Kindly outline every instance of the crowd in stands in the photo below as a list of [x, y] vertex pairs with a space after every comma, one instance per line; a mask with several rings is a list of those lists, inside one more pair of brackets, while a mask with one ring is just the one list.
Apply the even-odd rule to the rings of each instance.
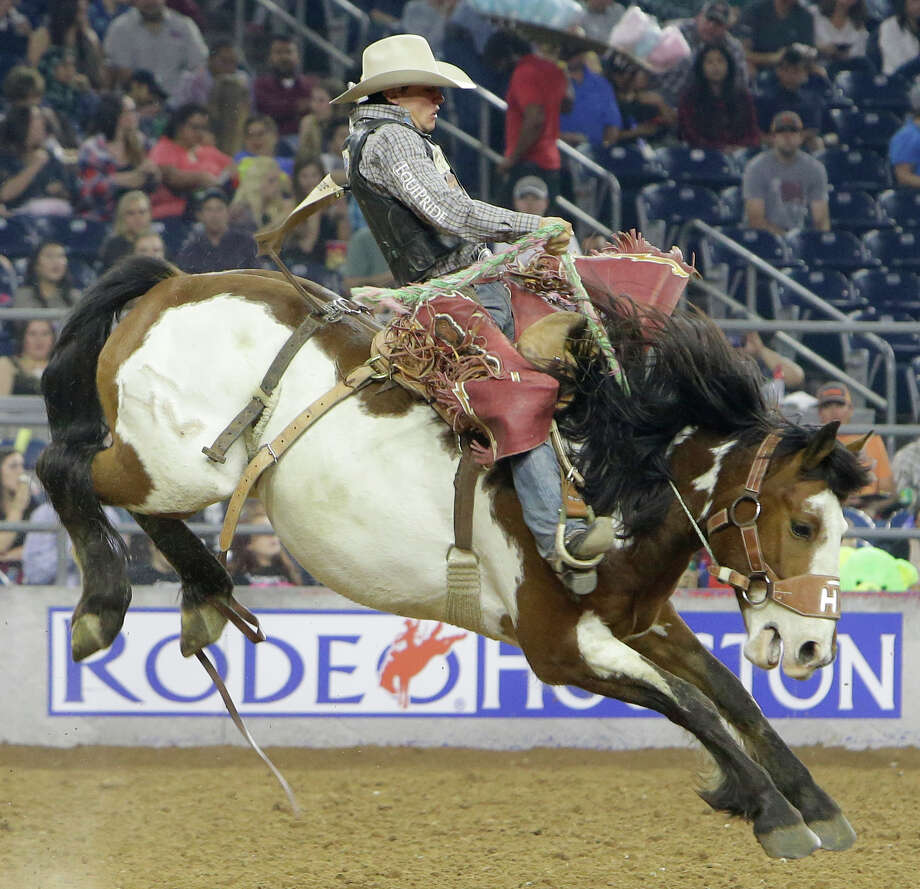
[[[440, 59], [458, 64], [509, 104], [502, 119], [492, 112], [491, 146], [504, 157], [487, 182], [491, 201], [506, 204], [565, 196], [600, 217], [609, 198], [597, 179], [559, 152], [557, 137], [618, 176], [623, 190], [623, 228], [649, 218], [673, 236], [675, 188], [710, 208], [706, 221], [759, 235], [744, 242], [793, 272], [818, 271], [846, 294], [834, 304], [870, 318], [901, 311], [897, 305], [875, 305], [856, 268], [903, 275], [914, 313], [920, 306], [920, 260], [893, 249], [887, 257], [872, 250], [920, 224], [920, 0], [640, 0], [640, 9], [678, 27], [692, 53], [664, 73], [623, 52], [596, 53], [552, 41], [535, 42], [477, 13], [471, 0], [354, 0], [371, 18], [365, 41], [404, 31], [425, 35]], [[243, 46], [232, 40], [234, 4], [210, 0], [0, 0], [0, 307], [69, 308], [97, 276], [131, 253], [165, 257], [190, 273], [259, 266], [252, 233], [281, 222], [325, 175], [341, 172], [348, 107], [329, 103], [359, 71], [343, 71], [314, 49], [303, 59], [296, 35], [258, 4], [248, 3]], [[354, 202], [348, 199], [313, 216], [290, 237], [282, 256], [292, 270], [342, 294], [355, 285], [389, 285], [391, 274]], [[35, 321], [3, 324], [0, 334], [0, 396], [34, 393], [58, 325]], [[752, 334], [742, 345], [761, 365], [768, 382], [781, 376], [787, 389], [822, 384]], [[307, 3], [307, 24], [359, 61], [358, 30], [331, 26], [329, 4]], [[585, 0], [584, 32], [604, 44], [626, 10], [615, 0]], [[26, 516], [38, 504], [13, 480], [22, 470], [0, 463], [4, 516]], [[472, 134], [480, 132], [480, 103], [476, 95], [451, 95], [442, 114]], [[448, 153], [472, 193], [478, 180], [479, 153], [457, 142]], [[805, 252], [813, 231], [850, 249], [848, 264]], [[0, 555], [12, 567], [24, 542], [14, 534]], [[583, 250], [599, 240], [589, 229], [579, 228]]]

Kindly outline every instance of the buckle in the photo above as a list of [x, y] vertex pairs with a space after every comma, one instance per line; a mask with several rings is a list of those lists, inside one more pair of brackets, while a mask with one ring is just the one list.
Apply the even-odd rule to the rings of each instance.
[[[774, 582], [766, 573], [766, 572], [752, 572], [748, 577], [748, 587], [739, 589], [740, 594], [746, 603], [754, 608], [759, 608], [764, 606], [769, 601], [774, 598]], [[753, 583], [761, 580], [765, 586], [765, 592], [763, 598], [755, 601], [750, 596], [750, 590]]]
[[322, 309], [323, 318], [328, 323], [334, 323], [340, 320], [343, 316], [351, 314], [371, 314], [370, 309], [349, 299], [350, 298], [340, 296], [324, 305]]
[[[731, 523], [739, 528], [748, 527], [755, 525], [761, 513], [761, 504], [758, 498], [754, 494], [746, 493], [739, 496], [731, 505], [728, 510], [728, 517]], [[749, 501], [754, 504], [754, 514], [750, 520], [743, 522], [739, 521], [736, 515], [736, 508], [744, 501]]]

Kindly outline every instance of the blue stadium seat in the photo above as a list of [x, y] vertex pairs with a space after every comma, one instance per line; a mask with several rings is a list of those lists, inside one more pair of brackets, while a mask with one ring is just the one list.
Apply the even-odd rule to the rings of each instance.
[[907, 270], [862, 269], [852, 273], [851, 279], [858, 294], [864, 298], [868, 304], [881, 312], [894, 312], [914, 314], [920, 314], [920, 277], [914, 272]]
[[11, 259], [30, 257], [38, 243], [38, 237], [35, 227], [23, 216], [14, 216], [8, 218], [0, 217], [0, 254], [4, 255]]
[[[785, 273], [797, 283], [809, 290], [831, 305], [843, 311], [848, 312], [867, 307], [869, 302], [858, 293], [850, 280], [843, 272], [833, 268], [815, 269], [803, 268], [784, 268]], [[799, 318], [805, 319], [815, 314], [816, 310], [812, 304], [789, 286], [780, 283], [778, 290], [779, 300], [783, 306], [794, 305], [800, 306]]]
[[194, 224], [181, 218], [167, 218], [160, 220], [156, 220], [152, 223], [152, 227], [159, 232], [163, 240], [167, 258], [174, 259], [177, 255]]
[[655, 152], [668, 177], [676, 182], [704, 186], [717, 189], [739, 184], [741, 180], [741, 172], [731, 155], [716, 149], [693, 148], [686, 146], [671, 146], [660, 148]]
[[836, 91], [852, 100], [857, 108], [867, 110], [887, 109], [900, 113], [906, 112], [909, 107], [907, 92], [909, 85], [906, 79], [897, 75], [872, 74], [863, 70], [846, 70], [834, 75], [834, 86]]
[[902, 117], [890, 110], [880, 109], [865, 110], [861, 108], [850, 109], [834, 108], [830, 110], [830, 117], [841, 145], [853, 149], [869, 148], [878, 151], [886, 151], [892, 137], [903, 124]]
[[874, 197], [865, 191], [852, 191], [841, 189], [835, 189], [829, 193], [829, 209], [833, 227], [856, 232], [893, 227], [893, 223], [879, 205]]
[[920, 269], [920, 232], [890, 228], [867, 231], [863, 236], [863, 244], [871, 255], [878, 259], [882, 266], [887, 269]]
[[713, 225], [720, 225], [725, 219], [726, 211], [718, 195], [710, 189], [701, 186], [683, 185], [671, 182], [647, 185], [639, 191], [636, 199], [637, 213], [640, 229], [654, 242], [665, 248], [674, 243], [682, 226], [689, 221], [697, 219]]
[[599, 162], [615, 175], [623, 188], [638, 187], [648, 184], [665, 181], [668, 177], [655, 153], [650, 149], [631, 144], [613, 146], [599, 158]]
[[839, 270], [851, 270], [878, 265], [878, 261], [869, 255], [858, 238], [849, 231], [829, 231], [802, 230], [789, 234], [787, 241], [793, 256], [800, 260], [809, 268], [835, 268]]
[[878, 197], [879, 204], [893, 222], [901, 228], [920, 228], [920, 190], [912, 189], [890, 189], [881, 193]]
[[743, 223], [744, 217], [744, 202], [742, 190], [741, 186], [733, 186], [719, 190], [719, 196], [723, 204], [724, 214], [724, 221], [726, 225], [739, 226]]
[[829, 182], [832, 186], [850, 190], [861, 190], [875, 193], [891, 187], [891, 173], [887, 159], [872, 151], [840, 148], [828, 148], [814, 156], [823, 163], [827, 172]]
[[85, 290], [93, 284], [98, 278], [98, 274], [94, 265], [87, 260], [78, 256], [68, 256], [68, 269], [76, 287], [81, 290]]
[[75, 257], [91, 262], [97, 258], [102, 243], [108, 232], [108, 226], [103, 222], [81, 218], [53, 217], [46, 217], [41, 222], [39, 229], [42, 239], [55, 241], [65, 247], [69, 257]]
[[[707, 238], [702, 241], [701, 258], [707, 278], [718, 278], [722, 276], [722, 267], [726, 267], [722, 280], [725, 291], [734, 298], [742, 299], [739, 293], [743, 290], [747, 261], [727, 246], [713, 239]], [[775, 267], [787, 266], [791, 259], [790, 252], [783, 238], [769, 231], [735, 226], [721, 228], [721, 233]]]

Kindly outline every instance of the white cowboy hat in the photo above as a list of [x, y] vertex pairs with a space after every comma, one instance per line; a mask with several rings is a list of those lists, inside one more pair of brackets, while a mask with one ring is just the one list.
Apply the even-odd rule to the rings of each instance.
[[468, 89], [475, 88], [475, 83], [459, 67], [436, 60], [428, 43], [423, 36], [404, 34], [384, 38], [367, 46], [363, 52], [361, 81], [331, 100], [330, 104], [348, 103], [384, 90], [404, 86], [415, 85], [453, 87]]

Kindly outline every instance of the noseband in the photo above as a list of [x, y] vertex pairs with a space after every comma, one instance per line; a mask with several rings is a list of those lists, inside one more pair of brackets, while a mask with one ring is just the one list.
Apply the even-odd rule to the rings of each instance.
[[[806, 574], [780, 579], [764, 560], [757, 524], [762, 511], [760, 496], [762, 484], [772, 457], [781, 437], [776, 433], [770, 433], [761, 444], [755, 456], [746, 481], [744, 492], [726, 509], [721, 509], [709, 518], [706, 528], [708, 537], [727, 528], [736, 528], [740, 533], [748, 564], [747, 575], [726, 567], [718, 566], [718, 579], [732, 586], [748, 606], [760, 609], [770, 600], [803, 616], [824, 618], [836, 620], [840, 617], [839, 576]], [[765, 590], [763, 598], [751, 599], [750, 589], [754, 583], [763, 583]], [[738, 515], [750, 507], [751, 515], [744, 519]]]

